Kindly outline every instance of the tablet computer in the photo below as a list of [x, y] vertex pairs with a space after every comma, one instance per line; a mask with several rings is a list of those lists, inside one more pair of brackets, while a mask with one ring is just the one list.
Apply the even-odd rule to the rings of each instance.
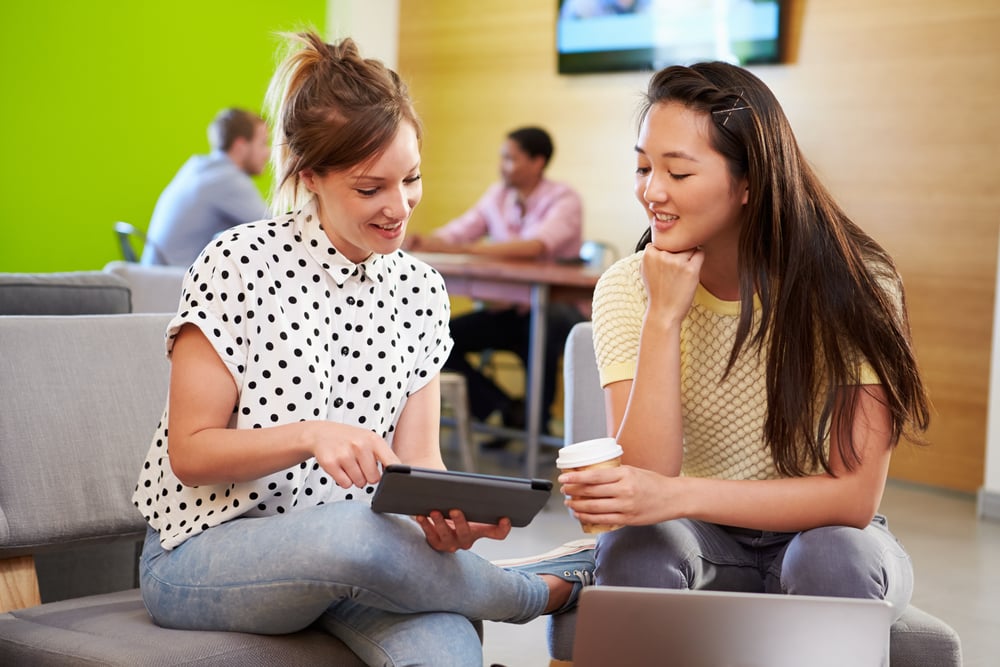
[[436, 509], [446, 515], [452, 508], [461, 510], [468, 521], [495, 524], [507, 516], [515, 527], [527, 526], [549, 499], [552, 487], [551, 480], [508, 477], [484, 474], [430, 469], [396, 464], [385, 466], [382, 478], [374, 494], [372, 507], [377, 512], [413, 515], [428, 515]]

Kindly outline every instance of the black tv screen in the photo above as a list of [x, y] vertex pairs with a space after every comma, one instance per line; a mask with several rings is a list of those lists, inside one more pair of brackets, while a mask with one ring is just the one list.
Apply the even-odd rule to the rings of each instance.
[[783, 0], [559, 0], [557, 26], [558, 73], [578, 73], [635, 70], [655, 70], [673, 64], [689, 64], [700, 61], [721, 60], [740, 65], [770, 64], [782, 62], [782, 22]]

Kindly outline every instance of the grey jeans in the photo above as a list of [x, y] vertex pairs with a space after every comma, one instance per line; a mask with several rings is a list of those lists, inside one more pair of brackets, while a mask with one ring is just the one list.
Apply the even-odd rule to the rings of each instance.
[[796, 533], [771, 532], [723, 526], [690, 519], [679, 519], [649, 526], [627, 527], [598, 536], [596, 582], [607, 585], [772, 593], [880, 599], [892, 602], [897, 619], [909, 602], [913, 588], [913, 571], [909, 556], [891, 533], [883, 516], [877, 515], [864, 530], [842, 526], [828, 526]]

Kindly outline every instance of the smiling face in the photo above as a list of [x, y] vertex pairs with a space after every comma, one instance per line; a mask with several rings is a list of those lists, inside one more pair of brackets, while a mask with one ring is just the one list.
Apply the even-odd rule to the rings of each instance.
[[739, 222], [742, 209], [748, 199], [746, 178], [734, 184], [726, 159], [710, 145], [708, 124], [712, 122], [708, 114], [693, 111], [678, 103], [659, 103], [652, 106], [641, 125], [636, 147], [637, 163], [635, 192], [649, 219], [654, 247], [671, 252], [682, 252], [699, 246], [709, 252], [711, 247], [726, 243], [735, 249], [739, 234]]
[[341, 171], [333, 171], [320, 175], [309, 169], [302, 171], [301, 176], [307, 188], [316, 195], [318, 213], [331, 243], [351, 261], [357, 263], [362, 262], [373, 253], [388, 254], [399, 249], [404, 239], [406, 226], [413, 209], [420, 201], [422, 194], [419, 145], [415, 128], [408, 122], [403, 122], [384, 152], [369, 161]]

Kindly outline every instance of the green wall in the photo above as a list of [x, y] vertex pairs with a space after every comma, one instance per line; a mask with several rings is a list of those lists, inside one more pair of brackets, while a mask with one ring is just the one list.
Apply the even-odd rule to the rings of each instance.
[[[115, 220], [127, 220], [145, 230], [159, 192], [190, 154], [207, 152], [206, 127], [218, 110], [229, 105], [259, 110], [282, 43], [274, 33], [311, 27], [324, 32], [327, 0], [150, 0], [7, 0], [0, 9], [0, 127], [3, 149], [0, 165], [0, 271], [31, 272], [99, 269], [121, 255], [111, 227]], [[259, 178], [262, 191], [267, 189], [266, 177]]]

